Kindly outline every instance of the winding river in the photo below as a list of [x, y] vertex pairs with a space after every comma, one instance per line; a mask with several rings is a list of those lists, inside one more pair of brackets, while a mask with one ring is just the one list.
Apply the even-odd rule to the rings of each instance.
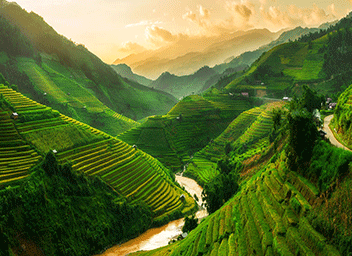
[[[114, 246], [110, 248], [98, 256], [122, 256], [134, 252], [141, 250], [150, 250], [158, 248], [167, 245], [171, 239], [176, 237], [182, 233], [182, 228], [184, 224], [183, 218], [171, 222], [161, 227], [157, 228], [153, 228], [148, 230], [136, 238], [128, 241], [122, 244]], [[203, 189], [192, 179], [182, 176], [176, 175], [176, 179], [178, 183], [186, 189], [192, 196], [196, 194], [199, 200], [197, 204], [202, 205], [201, 194]], [[206, 210], [202, 209], [196, 213], [196, 217], [200, 220], [208, 215]]]

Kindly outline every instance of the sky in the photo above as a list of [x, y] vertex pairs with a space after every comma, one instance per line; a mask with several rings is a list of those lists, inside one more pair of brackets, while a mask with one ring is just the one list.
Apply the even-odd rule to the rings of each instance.
[[174, 43], [181, 39], [200, 37], [221, 36], [241, 30], [245, 30], [257, 28], [266, 28], [272, 31], [299, 26], [308, 27], [318, 26], [322, 23], [339, 19], [347, 15], [352, 9], [352, 0], [322, 0], [318, 1], [307, 0], [201, 0], [86, 0], [15, 0], [18, 4], [28, 12], [32, 11], [43, 17], [45, 21], [59, 33], [79, 44], [83, 44], [91, 51], [98, 56], [105, 62], [111, 64], [116, 58], [122, 58], [133, 53], [140, 53], [147, 49], [154, 49]]

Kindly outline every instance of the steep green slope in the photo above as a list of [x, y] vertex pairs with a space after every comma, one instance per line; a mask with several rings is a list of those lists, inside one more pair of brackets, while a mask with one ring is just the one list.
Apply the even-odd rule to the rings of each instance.
[[131, 68], [125, 64], [119, 64], [117, 65], [111, 65], [111, 66], [117, 73], [123, 77], [137, 82], [143, 85], [148, 86], [154, 81], [152, 80], [147, 78], [136, 74], [132, 72]]
[[[176, 186], [169, 171], [158, 161], [142, 151], [133, 148], [129, 145], [90, 126], [63, 115], [43, 105], [39, 104], [4, 86], [0, 86], [1, 99], [9, 109], [2, 112], [2, 121], [8, 129], [6, 133], [2, 133], [1, 175], [0, 186], [11, 184], [15, 180], [22, 181], [28, 174], [30, 167], [34, 166], [42, 154], [54, 149], [60, 163], [71, 162], [74, 170], [92, 176], [98, 176], [119, 193], [132, 200], [140, 200], [145, 202], [151, 209], [156, 222], [166, 219], [171, 215], [179, 215], [192, 209], [195, 205], [191, 197], [187, 196], [185, 202], [181, 201], [179, 197], [184, 192]], [[10, 119], [11, 112], [8, 107], [19, 115], [15, 121]]]
[[165, 165], [175, 170], [182, 168], [184, 163], [197, 151], [204, 147], [209, 141], [219, 135], [236, 116], [249, 108], [251, 104], [248, 99], [238, 98], [225, 94], [214, 94], [204, 97], [193, 95], [189, 96], [185, 98], [176, 105], [164, 116], [159, 116], [149, 117], [145, 123], [124, 133], [119, 135], [118, 138], [132, 145], [136, 145], [144, 151], [159, 159]]
[[331, 96], [336, 99], [338, 94], [345, 89], [351, 82], [350, 62], [351, 56], [351, 31], [350, 26], [352, 19], [348, 16], [326, 30], [308, 34], [293, 42], [281, 44], [263, 53], [261, 57], [253, 63], [246, 73], [230, 82], [225, 85], [222, 84], [221, 89], [224, 88], [226, 92], [234, 92], [248, 91], [252, 95], [278, 97], [298, 95], [302, 92], [302, 86], [305, 84], [322, 94]]
[[[11, 34], [18, 43], [18, 48], [11, 46], [12, 40], [5, 40], [4, 45], [0, 45], [1, 57], [0, 71], [10, 83], [18, 85], [19, 90], [34, 99], [61, 111], [65, 114], [78, 119], [98, 128], [115, 135], [136, 125], [132, 120], [115, 114], [116, 112], [137, 120], [150, 115], [166, 113], [178, 101], [170, 95], [121, 78], [113, 69], [87, 50], [83, 45], [78, 45], [59, 34], [40, 17], [33, 13], [28, 13], [16, 4], [9, 4], [5, 1], [0, 4], [1, 27], [0, 31], [6, 38]], [[42, 97], [45, 92], [48, 97]]]
[[340, 142], [349, 148], [351, 148], [352, 146], [351, 127], [351, 117], [352, 95], [352, 86], [349, 86], [340, 96], [338, 100], [336, 108], [334, 112], [334, 117], [332, 120], [331, 127], [333, 131], [334, 129], [334, 135], [338, 138]]
[[217, 162], [227, 155], [229, 155], [231, 150], [236, 152], [236, 158], [239, 162], [243, 163], [262, 153], [266, 147], [268, 147], [270, 143], [268, 135], [269, 135], [272, 129], [272, 112], [273, 108], [281, 107], [284, 102], [277, 102], [264, 105], [260, 107], [253, 108], [244, 112], [233, 120], [223, 133], [222, 132], [219, 136], [200, 151], [196, 153], [189, 163], [184, 173], [185, 176], [189, 176], [197, 180], [197, 182], [203, 185], [220, 173], [217, 167]]
[[[241, 91], [245, 90], [249, 91], [254, 95], [256, 95], [258, 90], [264, 91], [267, 94], [281, 97], [298, 89], [295, 86], [303, 83], [318, 83], [323, 82], [325, 77], [322, 71], [324, 54], [320, 49], [324, 47], [325, 41], [320, 41], [318, 42], [313, 42], [310, 47], [307, 43], [293, 42], [280, 45], [263, 54], [257, 61], [253, 63], [250, 69], [242, 76], [236, 79], [225, 86], [225, 89], [229, 91]], [[317, 87], [321, 89], [327, 89], [327, 88]]]
[[[319, 196], [322, 192], [313, 184], [295, 172], [290, 171], [286, 163], [287, 159], [285, 151], [277, 152], [275, 156], [262, 167], [258, 168], [256, 173], [253, 177], [242, 182], [240, 192], [227, 202], [224, 206], [201, 222], [198, 227], [194, 230], [183, 240], [172, 245], [148, 252], [139, 252], [132, 255], [286, 255], [349, 255], [351, 247], [347, 245], [350, 238], [350, 227], [343, 225], [345, 234], [344, 242], [339, 243], [338, 239], [332, 237], [328, 230], [332, 222], [333, 215], [329, 215], [333, 210], [328, 203], [321, 203], [328, 198], [323, 199]], [[346, 185], [350, 183], [349, 177], [341, 188], [337, 188], [334, 198], [330, 200], [336, 207], [338, 199], [342, 194], [346, 195], [350, 189], [346, 189]], [[343, 218], [344, 210], [337, 210], [336, 223], [340, 223]], [[343, 200], [339, 206], [350, 209], [348, 200]], [[325, 158], [323, 165], [327, 165], [333, 161]]]
[[149, 228], [152, 222], [152, 213], [144, 203], [132, 203], [96, 177], [89, 177], [73, 171], [70, 165], [59, 165], [53, 153], [49, 153], [40, 164], [33, 168], [28, 178], [17, 186], [9, 186], [4, 189], [0, 189], [0, 219], [1, 255], [90, 255], [99, 252], [111, 244], [115, 244], [135, 236]]
[[221, 75], [216, 72], [212, 69], [207, 66], [204, 66], [196, 72], [190, 75], [183, 76], [179, 76], [173, 75], [168, 72], [165, 72], [159, 76], [159, 77], [149, 85], [156, 88], [169, 93], [173, 95], [177, 98], [181, 98], [193, 94], [198, 94], [203, 93], [204, 90], [207, 89], [207, 83], [208, 87], [219, 79]]

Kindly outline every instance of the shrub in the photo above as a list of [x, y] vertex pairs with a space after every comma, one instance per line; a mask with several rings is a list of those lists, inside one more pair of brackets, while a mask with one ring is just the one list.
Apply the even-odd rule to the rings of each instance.
[[198, 226], [198, 219], [194, 217], [196, 216], [194, 214], [189, 217], [187, 215], [184, 220], [184, 226], [182, 228], [182, 232], [186, 232], [188, 233], [194, 229]]
[[348, 151], [339, 148], [333, 147], [324, 141], [320, 140], [316, 144], [314, 148], [310, 166], [307, 171], [305, 175], [307, 177], [314, 182], [317, 182], [321, 191], [323, 192], [327, 190], [335, 180], [339, 178], [348, 173], [349, 168], [349, 164], [352, 160], [352, 153]]

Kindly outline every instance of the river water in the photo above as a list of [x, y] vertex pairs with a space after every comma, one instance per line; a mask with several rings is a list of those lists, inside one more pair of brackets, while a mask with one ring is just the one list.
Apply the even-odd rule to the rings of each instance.
[[[161, 227], [157, 228], [153, 228], [148, 230], [136, 238], [128, 241], [122, 244], [114, 246], [110, 248], [98, 256], [123, 256], [128, 254], [134, 252], [141, 250], [151, 250], [167, 245], [170, 240], [176, 237], [182, 233], [182, 228], [184, 224], [183, 218], [171, 222]], [[192, 196], [196, 194], [199, 200], [198, 203], [200, 206], [202, 202], [201, 198], [202, 188], [192, 179], [182, 176], [176, 175], [176, 179], [178, 183], [186, 189]], [[200, 220], [208, 215], [206, 210], [202, 209], [196, 213], [196, 217]]]

